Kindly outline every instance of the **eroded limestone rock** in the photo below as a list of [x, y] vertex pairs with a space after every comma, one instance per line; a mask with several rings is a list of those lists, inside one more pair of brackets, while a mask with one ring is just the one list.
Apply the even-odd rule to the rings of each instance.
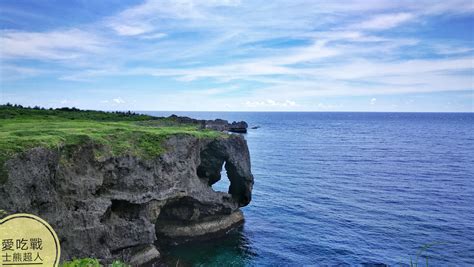
[[[61, 242], [62, 252], [62, 260], [84, 257], [94, 257], [105, 260], [121, 258], [126, 261], [142, 261], [159, 255], [150, 246], [157, 242], [157, 235], [168, 241], [174, 238], [186, 240], [222, 231], [243, 221], [243, 217], [238, 209], [250, 202], [253, 183], [253, 177], [250, 170], [250, 159], [246, 142], [242, 136], [236, 135], [215, 139], [201, 139], [188, 135], [175, 135], [165, 141], [166, 152], [150, 161], [130, 156], [111, 157], [100, 160], [96, 158], [97, 152], [104, 148], [91, 143], [75, 147], [67, 152], [36, 147], [7, 161], [6, 166], [9, 178], [6, 183], [0, 186], [0, 208], [12, 213], [23, 212], [36, 214], [48, 221], [57, 232]], [[211, 185], [218, 181], [224, 163], [231, 183], [229, 194], [212, 190]], [[133, 258], [135, 251], [142, 251], [143, 257]], [[176, 224], [181, 226], [174, 231], [170, 230]]]
[[243, 223], [244, 219], [243, 214], [240, 210], [236, 210], [229, 215], [221, 215], [211, 216], [189, 223], [183, 223], [182, 221], [164, 220], [158, 220], [156, 227], [157, 235], [160, 243], [169, 244], [177, 244], [199, 239], [208, 239], [223, 235], [230, 229]]
[[174, 114], [168, 117], [176, 122], [180, 123], [191, 124], [198, 124], [202, 128], [210, 129], [218, 131], [225, 131], [239, 133], [247, 133], [248, 124], [244, 121], [240, 121], [238, 122], [234, 121], [230, 123], [226, 120], [219, 119], [211, 120], [200, 120], [194, 119], [184, 116], [178, 116]]

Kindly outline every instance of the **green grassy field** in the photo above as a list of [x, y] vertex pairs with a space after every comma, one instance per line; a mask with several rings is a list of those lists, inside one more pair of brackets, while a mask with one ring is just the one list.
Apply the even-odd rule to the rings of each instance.
[[150, 158], [163, 153], [164, 149], [162, 145], [165, 138], [171, 135], [182, 134], [191, 135], [201, 138], [215, 138], [226, 135], [219, 132], [199, 129], [199, 125], [189, 124], [179, 124], [168, 118], [159, 118], [126, 112], [122, 113], [114, 113], [95, 111], [83, 111], [75, 109], [47, 110], [15, 107], [3, 104], [0, 108], [0, 183], [5, 182], [7, 177], [4, 168], [4, 163], [14, 155], [35, 147], [44, 147], [61, 150], [65, 148], [87, 142], [91, 142], [102, 145], [101, 153], [110, 156], [127, 154], [145, 158]]

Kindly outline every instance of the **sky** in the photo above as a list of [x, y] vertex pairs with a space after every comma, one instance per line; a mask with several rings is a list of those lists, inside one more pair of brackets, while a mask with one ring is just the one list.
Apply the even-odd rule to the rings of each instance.
[[474, 2], [470, 0], [437, 1], [433, 0], [406, 1], [380, 0], [325, 1], [197, 0], [96, 1], [88, 0], [48, 1], [26, 0], [1, 0], [0, 8], [0, 103], [7, 102], [33, 106], [54, 107], [72, 106], [85, 109], [114, 110], [229, 111], [353, 111], [474, 112]]

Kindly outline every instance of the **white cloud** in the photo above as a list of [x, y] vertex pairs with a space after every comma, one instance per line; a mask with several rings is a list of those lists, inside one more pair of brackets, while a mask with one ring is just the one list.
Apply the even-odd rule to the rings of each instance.
[[294, 107], [298, 106], [296, 102], [291, 100], [277, 101], [270, 99], [266, 99], [268, 100], [256, 101], [247, 101], [243, 104], [245, 104], [245, 106], [253, 108], [258, 107]]
[[474, 48], [464, 46], [460, 46], [445, 44], [437, 44], [433, 46], [433, 48], [436, 52], [437, 53], [441, 55], [452, 55], [468, 53], [474, 51]]
[[129, 8], [112, 17], [108, 18], [106, 24], [120, 35], [125, 35], [129, 36], [142, 34], [153, 31], [155, 29], [159, 28], [159, 23], [160, 19], [166, 19], [170, 20], [177, 19], [198, 19], [209, 20], [212, 15], [207, 9], [210, 8], [225, 6], [233, 6], [238, 5], [240, 1], [229, 0], [225, 1], [208, 1], [186, 0], [147, 0], [142, 4]]
[[[452, 59], [435, 59], [387, 61], [363, 60], [345, 61], [331, 64], [304, 68], [287, 67], [268, 64], [272, 61], [265, 58], [264, 62], [240, 63], [210, 67], [178, 69], [165, 69], [143, 68], [124, 70], [96, 70], [98, 76], [106, 75], [105, 71], [110, 71], [109, 75], [150, 75], [158, 77], [173, 77], [181, 81], [191, 81], [203, 78], [212, 78], [223, 83], [240, 79], [265, 84], [254, 90], [254, 97], [258, 99], [265, 99], [270, 95], [276, 95], [289, 99], [299, 97], [310, 97], [324, 95], [360, 95], [427, 92], [458, 90], [464, 90], [472, 88], [472, 76], [457, 74], [459, 70], [473, 70], [474, 58], [470, 57]], [[223, 88], [213, 88], [200, 91], [205, 95], [213, 95], [229, 93], [236, 90], [234, 86]], [[93, 72], [87, 72], [85, 77], [74, 77], [78, 79], [97, 74]], [[249, 102], [255, 105], [263, 101], [259, 101], [255, 103]], [[284, 77], [274, 76], [283, 75]]]
[[157, 32], [159, 33], [154, 33], [146, 35], [141, 36], [142, 40], [143, 39], [151, 40], [164, 38], [168, 35], [165, 33]]
[[116, 31], [118, 35], [129, 36], [139, 35], [153, 30], [153, 27], [149, 25], [145, 24], [139, 25], [121, 24], [117, 23], [111, 23], [110, 26], [112, 28]]
[[311, 70], [314, 75], [322, 75], [334, 79], [365, 79], [370, 78], [370, 80], [381, 82], [387, 79], [393, 78], [398, 79], [401, 83], [406, 78], [414, 78], [418, 77], [419, 82], [430, 82], [425, 79], [427, 75], [444, 73], [448, 75], [454, 71], [459, 70], [472, 70], [474, 67], [474, 57], [467, 57], [457, 58], [435, 59], [402, 60], [394, 61], [379, 61], [362, 59], [347, 63], [340, 66], [334, 66], [316, 69]]
[[370, 101], [370, 105], [375, 105], [377, 101], [377, 99], [376, 98], [372, 98]]
[[11, 64], [1, 64], [0, 69], [0, 80], [7, 81], [15, 80], [37, 76], [47, 73], [48, 73], [48, 71], [43, 69], [35, 68], [30, 67], [18, 66]]
[[77, 29], [68, 29], [70, 30], [46, 32], [45, 33], [35, 32], [27, 32], [7, 30], [2, 30], [0, 36], [0, 41], [2, 45], [1, 54], [1, 58], [25, 58], [49, 60], [56, 60], [75, 59], [88, 54], [95, 54], [102, 51], [104, 43], [98, 35]]
[[327, 41], [324, 40], [320, 41], [315, 41], [312, 45], [288, 51], [288, 55], [286, 56], [268, 58], [268, 62], [270, 63], [282, 65], [299, 63], [306, 62], [311, 62], [317, 60], [334, 56], [340, 54], [340, 51], [337, 50], [326, 45]]
[[122, 104], [126, 103], [123, 99], [119, 97], [120, 98], [116, 98], [112, 99], [112, 103], [113, 102], [117, 104]]
[[412, 14], [408, 13], [396, 13], [394, 14], [388, 14], [378, 15], [370, 19], [371, 20], [364, 21], [354, 26], [356, 28], [372, 30], [380, 30], [392, 28], [398, 26], [403, 23], [407, 22], [414, 19], [416, 17]]
[[[437, 40], [436, 44], [412, 32], [399, 32], [395, 35], [381, 34], [378, 30], [392, 29], [412, 22], [415, 27], [442, 14], [443, 18], [473, 11], [472, 2], [467, 0], [439, 1], [346, 0], [336, 1], [273, 1], [264, 3], [232, 1], [150, 0], [114, 15], [81, 27], [41, 32], [1, 31], [2, 78], [15, 76], [19, 78], [48, 74], [69, 83], [88, 81], [88, 85], [103, 77], [143, 76], [143, 85], [148, 88], [158, 88], [163, 78], [175, 79], [171, 88], [156, 89], [156, 92], [187, 97], [171, 89], [208, 85], [207, 89], [191, 89], [185, 93], [199, 99], [198, 104], [207, 103], [212, 106], [217, 105], [202, 100], [224, 97], [220, 103], [225, 103], [248, 83], [253, 85], [245, 91], [246, 96], [235, 100], [236, 105], [257, 108], [285, 108], [296, 107], [297, 103], [307, 103], [309, 97], [362, 95], [369, 96], [384, 94], [464, 90], [472, 88], [472, 77], [465, 74], [473, 69], [472, 44], [458, 43], [454, 40]], [[24, 58], [57, 63], [55, 70], [38, 70], [14, 61]], [[121, 97], [104, 101], [112, 106], [126, 103]], [[332, 109], [328, 104], [318, 105], [319, 99], [312, 106], [321, 109]], [[422, 53], [430, 50], [438, 59], [429, 59]], [[131, 98], [116, 92], [127, 100], [127, 105], [132, 104]], [[124, 86], [132, 79], [123, 79]], [[102, 79], [101, 83], [113, 79]]]

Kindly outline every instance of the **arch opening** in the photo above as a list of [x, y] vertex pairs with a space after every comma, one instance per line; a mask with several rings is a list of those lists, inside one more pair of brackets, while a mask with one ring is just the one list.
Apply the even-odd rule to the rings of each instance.
[[212, 189], [217, 192], [221, 192], [230, 193], [230, 188], [231, 184], [230, 180], [227, 175], [227, 172], [222, 165], [220, 175], [221, 176], [220, 180], [215, 183], [211, 185]]
[[238, 151], [233, 150], [229, 152], [229, 148], [224, 148], [219, 146], [218, 142], [212, 143], [206, 148], [200, 152], [200, 163], [197, 169], [197, 174], [200, 179], [215, 191], [221, 192], [225, 192], [231, 195], [234, 200], [239, 203], [240, 206], [245, 206], [250, 202], [251, 196], [251, 191], [253, 178], [251, 174], [247, 174], [245, 167], [246, 161], [241, 162], [249, 157], [239, 156]]

